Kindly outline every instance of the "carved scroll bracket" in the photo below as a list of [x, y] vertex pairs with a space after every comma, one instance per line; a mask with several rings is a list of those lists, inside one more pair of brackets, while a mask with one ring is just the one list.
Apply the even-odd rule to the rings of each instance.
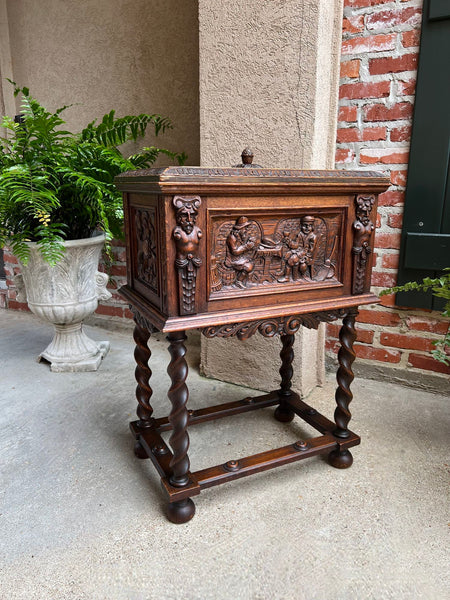
[[364, 292], [368, 258], [372, 252], [370, 244], [370, 239], [375, 226], [371, 220], [371, 213], [375, 200], [374, 196], [357, 195], [355, 199], [356, 209], [356, 219], [353, 224], [353, 234], [354, 234], [352, 251], [353, 257], [353, 265], [352, 294], [360, 294]]
[[321, 322], [331, 322], [344, 317], [348, 311], [347, 309], [338, 309], [338, 310], [300, 315], [296, 315], [284, 317], [277, 317], [246, 322], [229, 324], [225, 325], [208, 327], [201, 329], [202, 334], [207, 338], [219, 337], [223, 338], [236, 337], [241, 340], [246, 340], [257, 332], [266, 337], [273, 337], [277, 335], [295, 334], [302, 326], [312, 329], [317, 329]]
[[199, 243], [202, 236], [202, 230], [196, 225], [196, 221], [201, 200], [199, 196], [187, 197], [175, 196], [173, 199], [173, 205], [176, 210], [176, 217], [177, 225], [174, 229], [172, 234], [175, 241], [176, 249], [175, 266], [178, 272], [179, 288], [179, 309], [181, 315], [187, 315], [196, 313], [195, 302], [197, 269], [201, 266], [202, 262], [201, 258], [197, 255]]
[[148, 319], [143, 316], [135, 306], [129, 304], [129, 307], [133, 315], [134, 321], [141, 327], [146, 330], [150, 333], [154, 333], [159, 331]]

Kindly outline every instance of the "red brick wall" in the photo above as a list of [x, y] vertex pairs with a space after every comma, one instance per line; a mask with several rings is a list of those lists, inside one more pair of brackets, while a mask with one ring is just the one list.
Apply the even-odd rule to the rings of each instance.
[[0, 308], [5, 308], [21, 310], [28, 310], [27, 304], [17, 302], [16, 297], [16, 289], [13, 277], [21, 271], [16, 257], [11, 254], [6, 247], [4, 250], [4, 265], [6, 277], [6, 282], [7, 290], [0, 290]]
[[[422, 0], [344, 0], [343, 35], [341, 57], [341, 72], [336, 157], [336, 168], [382, 170], [390, 174], [391, 186], [379, 199], [372, 285], [375, 292], [396, 284], [399, 248], [406, 180], [420, 36]], [[448, 324], [438, 313], [419, 310], [414, 311], [395, 308], [393, 296], [386, 296], [381, 306], [373, 306], [362, 309], [358, 321], [358, 334], [356, 349], [360, 364], [393, 366], [420, 372], [450, 373], [450, 369], [434, 360], [429, 354], [432, 340], [445, 333]], [[339, 346], [337, 325], [328, 325], [327, 350], [334, 353]]]
[[[120, 296], [117, 291], [122, 285], [126, 284], [126, 251], [122, 241], [113, 241], [112, 247], [112, 251], [114, 258], [114, 263], [108, 269], [110, 277], [108, 288], [112, 295], [112, 298], [106, 302], [100, 303], [95, 314], [106, 319], [113, 317], [116, 318], [132, 318], [132, 314], [127, 305]], [[105, 268], [100, 267], [103, 271]]]

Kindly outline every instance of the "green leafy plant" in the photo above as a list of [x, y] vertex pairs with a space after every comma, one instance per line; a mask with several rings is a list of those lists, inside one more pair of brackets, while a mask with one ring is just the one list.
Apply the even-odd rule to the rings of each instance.
[[92, 121], [79, 133], [73, 133], [64, 129], [65, 122], [61, 115], [70, 106], [64, 106], [51, 113], [31, 96], [28, 88], [19, 88], [13, 83], [16, 96], [21, 94], [21, 114], [19, 119], [4, 117], [1, 123], [8, 135], [0, 138], [0, 247], [9, 244], [16, 256], [26, 265], [29, 255], [28, 241], [37, 242], [44, 258], [51, 264], [55, 264], [64, 253], [63, 240], [88, 238], [97, 230], [104, 231], [108, 242], [114, 237], [121, 237], [123, 220], [122, 199], [113, 182], [116, 175], [126, 171], [150, 167], [161, 153], [183, 165], [186, 155], [154, 146], [146, 147], [136, 154], [124, 157], [118, 147], [129, 141], [138, 141], [151, 127], [156, 137], [173, 126], [168, 118], [155, 114], [130, 115], [118, 118], [113, 110], [105, 115], [100, 122]]
[[[420, 282], [409, 282], [403, 285], [383, 290], [380, 294], [381, 296], [399, 292], [418, 291], [431, 291], [434, 296], [446, 299], [442, 315], [450, 318], [450, 268], [446, 268], [440, 278], [425, 278]], [[431, 353], [435, 359], [447, 365], [450, 365], [450, 325], [443, 339], [432, 342], [437, 347]]]

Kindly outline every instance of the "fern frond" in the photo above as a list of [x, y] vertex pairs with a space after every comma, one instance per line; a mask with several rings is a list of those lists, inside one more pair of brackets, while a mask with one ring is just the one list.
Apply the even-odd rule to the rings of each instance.
[[27, 87], [21, 88], [11, 81], [16, 96], [21, 96], [21, 122], [16, 124], [11, 117], [3, 117], [2, 124], [11, 134], [0, 139], [0, 245], [8, 243], [19, 258], [25, 262], [28, 255], [27, 240], [35, 241], [40, 245], [42, 253], [50, 262], [57, 261], [61, 251], [61, 240], [89, 237], [95, 229], [103, 229], [108, 239], [122, 235], [123, 213], [121, 196], [114, 184], [114, 178], [122, 172], [135, 169], [139, 166], [150, 166], [160, 154], [182, 164], [186, 155], [151, 146], [129, 158], [124, 157], [117, 147], [127, 141], [135, 141], [151, 130], [156, 135], [172, 127], [169, 119], [157, 114], [128, 115], [118, 118], [113, 109], [99, 121], [92, 121], [78, 135], [64, 129], [62, 114], [70, 105], [66, 105], [50, 112], [34, 98]]
[[[382, 290], [379, 295], [382, 296], [400, 292], [417, 291], [432, 292], [434, 296], [446, 299], [445, 308], [442, 315], [446, 317], [450, 317], [450, 267], [444, 269], [444, 274], [437, 278], [432, 278], [426, 277], [420, 282], [408, 282], [402, 285]], [[430, 352], [436, 360], [450, 366], [450, 330], [449, 327], [443, 339], [432, 341], [436, 348]]]
[[37, 241], [41, 254], [48, 263], [53, 266], [60, 261], [63, 256], [65, 251], [62, 234], [63, 234], [62, 224], [54, 224], [52, 225], [39, 227], [37, 231]]
[[140, 137], [144, 136], [149, 125], [153, 125], [155, 136], [168, 129], [173, 127], [169, 119], [156, 114], [143, 114], [136, 116], [129, 115], [119, 118], [115, 118], [115, 112], [112, 110], [103, 117], [100, 124], [96, 126], [96, 121], [92, 121], [80, 134], [82, 141], [94, 141], [106, 147], [116, 147], [128, 141], [135, 141]]
[[178, 162], [179, 165], [184, 165], [187, 157], [186, 153], [180, 153], [174, 152], [164, 149], [152, 146], [150, 147], [145, 147], [138, 153], [128, 157], [128, 161], [132, 164], [132, 168], [136, 169], [143, 168], [147, 168], [154, 164], [159, 155], [163, 154], [167, 156], [171, 159]]

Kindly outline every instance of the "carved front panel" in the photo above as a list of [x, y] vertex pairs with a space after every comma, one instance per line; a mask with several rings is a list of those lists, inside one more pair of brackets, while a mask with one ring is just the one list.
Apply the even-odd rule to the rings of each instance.
[[215, 216], [212, 220], [212, 233], [210, 275], [210, 298], [233, 295], [241, 289], [250, 294], [262, 291], [292, 291], [319, 285], [335, 284], [339, 283], [340, 273], [340, 261], [343, 220], [343, 212], [323, 213], [311, 211], [303, 213], [284, 214], [282, 219], [268, 214], [254, 216], [250, 213], [244, 213], [233, 218], [222, 216]]
[[156, 230], [156, 220], [155, 209], [150, 206], [145, 208], [136, 208], [135, 213], [135, 223], [137, 243], [137, 260], [136, 273], [137, 279], [151, 289], [155, 294], [159, 295], [158, 274], [157, 237]]

